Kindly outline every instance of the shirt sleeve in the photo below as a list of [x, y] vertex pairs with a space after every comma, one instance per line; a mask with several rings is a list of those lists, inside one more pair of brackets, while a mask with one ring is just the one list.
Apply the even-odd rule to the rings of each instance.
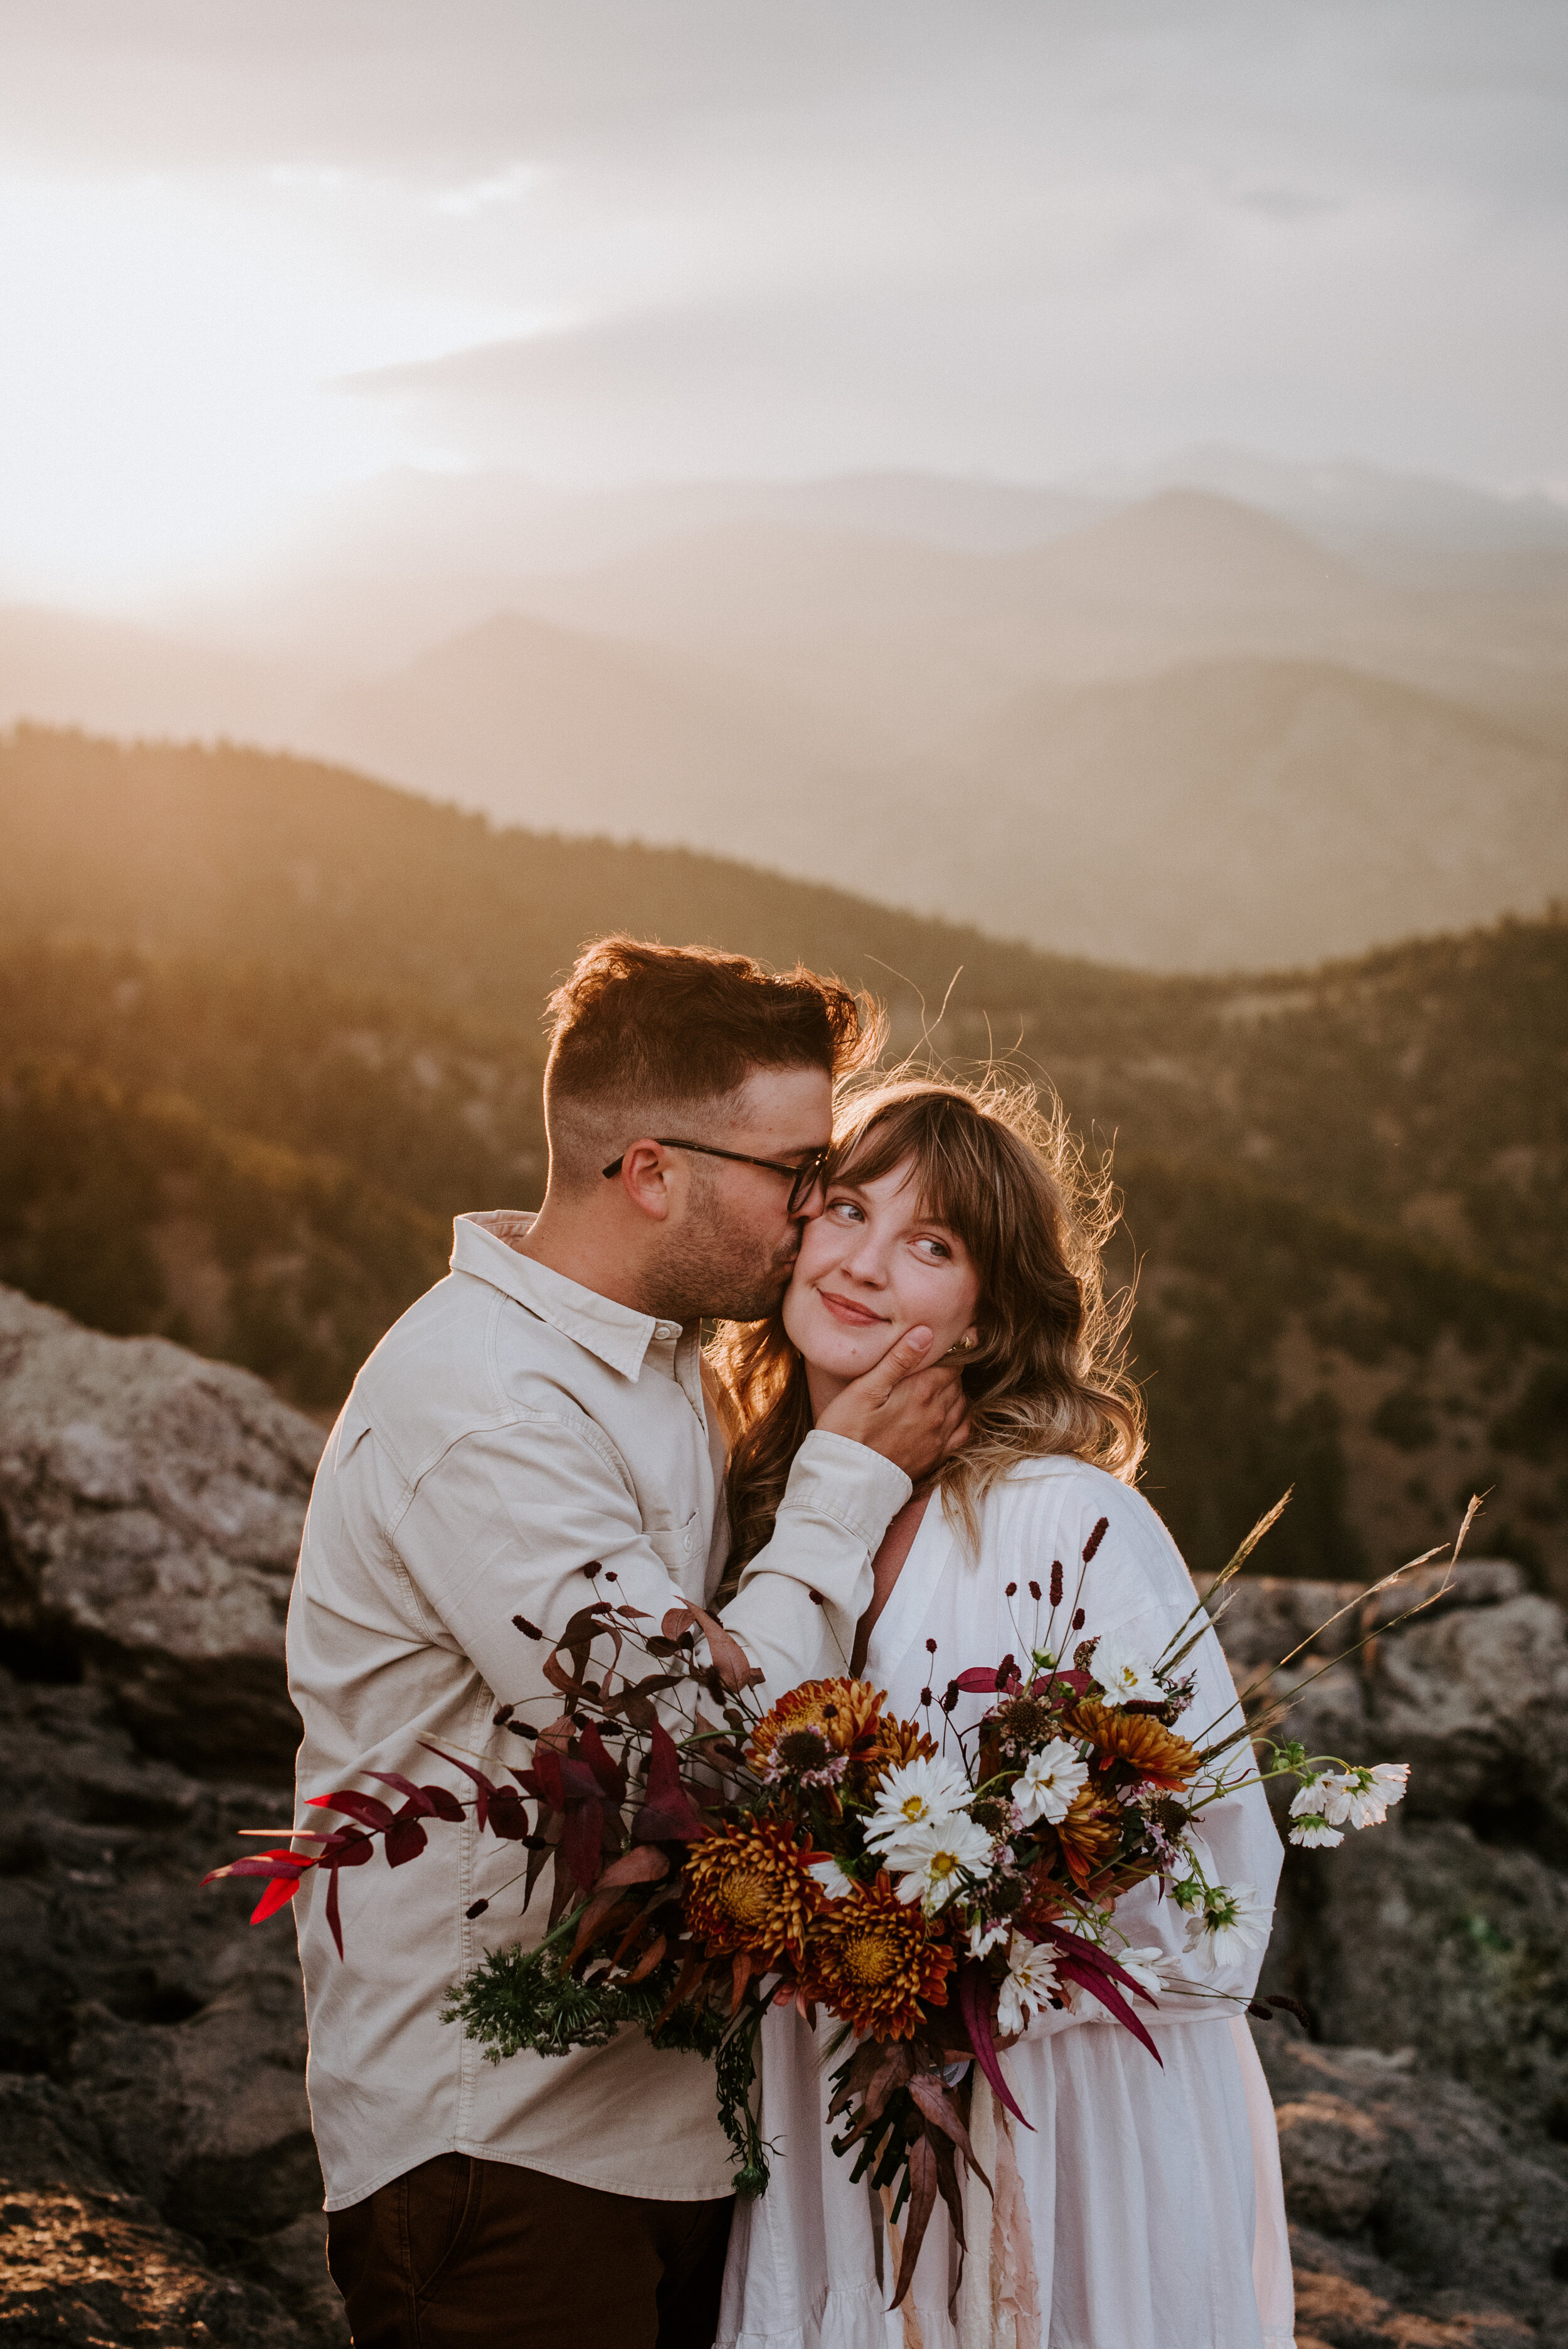
[[[676, 1548], [686, 1532], [650, 1530], [607, 1442], [589, 1422], [554, 1415], [524, 1418], [468, 1434], [420, 1479], [393, 1533], [394, 1547], [425, 1635], [466, 1655], [498, 1698], [517, 1702], [532, 1692], [545, 1650], [519, 1637], [518, 1614], [552, 1640], [594, 1593], [639, 1609], [654, 1631], [669, 1608], [688, 1604]], [[776, 1693], [818, 1670], [835, 1639], [848, 1648], [871, 1589], [871, 1562], [887, 1523], [912, 1490], [908, 1477], [879, 1455], [843, 1438], [814, 1432], [798, 1456], [771, 1543], [749, 1566], [726, 1619]]]

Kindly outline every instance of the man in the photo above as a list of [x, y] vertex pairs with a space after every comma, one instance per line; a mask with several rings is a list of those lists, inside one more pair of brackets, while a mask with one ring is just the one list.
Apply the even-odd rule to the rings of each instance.
[[[759, 1318], [782, 1294], [805, 1219], [820, 1212], [833, 1081], [864, 1053], [852, 998], [805, 971], [772, 978], [744, 958], [607, 939], [586, 950], [555, 998], [544, 1095], [551, 1168], [541, 1213], [460, 1216], [449, 1276], [408, 1310], [365, 1365], [328, 1444], [313, 1494], [288, 1627], [291, 1686], [304, 1723], [297, 1777], [301, 1803], [378, 1768], [465, 1782], [422, 1748], [435, 1744], [497, 1772], [521, 1751], [494, 1719], [499, 1698], [542, 1723], [557, 1707], [516, 1615], [557, 1630], [587, 1596], [583, 1569], [595, 1560], [656, 1623], [670, 1606], [707, 1599], [724, 1568], [723, 1444], [704, 1402], [698, 1338], [704, 1317]], [[336, 1956], [315, 1879], [297, 1903], [309, 2021], [312, 2119], [325, 2176], [330, 2261], [362, 2349], [706, 2349], [713, 2335], [729, 2210], [730, 2160], [707, 2064], [626, 2033], [604, 2048], [493, 2064], [439, 2015], [444, 1992], [492, 1947], [539, 1935], [538, 1916], [521, 1920], [519, 1854], [468, 1824], [438, 1832], [418, 1864], [390, 1873], [377, 1863], [342, 1879], [345, 1957]], [[776, 1691], [849, 1653], [882, 1533], [923, 1472], [963, 1432], [956, 1374], [921, 1368], [928, 1330], [912, 1336], [833, 1405], [798, 1458], [770, 1547], [752, 1562], [726, 1619]]]

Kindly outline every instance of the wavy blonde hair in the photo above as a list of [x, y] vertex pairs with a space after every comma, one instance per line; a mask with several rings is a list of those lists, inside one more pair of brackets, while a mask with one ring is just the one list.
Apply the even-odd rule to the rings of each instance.
[[[979, 1274], [978, 1345], [962, 1371], [972, 1431], [964, 1449], [943, 1465], [938, 1481], [974, 1547], [983, 1495], [1019, 1461], [1046, 1454], [1074, 1454], [1131, 1483], [1144, 1451], [1144, 1406], [1125, 1361], [1131, 1291], [1106, 1297], [1101, 1255], [1119, 1218], [1106, 1164], [1091, 1168], [1055, 1096], [993, 1075], [977, 1085], [915, 1079], [887, 1081], [841, 1101], [828, 1178], [872, 1182], [913, 1160], [923, 1210], [961, 1237]], [[760, 1323], [722, 1324], [709, 1353], [727, 1396], [732, 1442], [727, 1489], [731, 1544], [727, 1584], [769, 1540], [794, 1456], [813, 1424], [804, 1363], [785, 1332], [780, 1310]]]

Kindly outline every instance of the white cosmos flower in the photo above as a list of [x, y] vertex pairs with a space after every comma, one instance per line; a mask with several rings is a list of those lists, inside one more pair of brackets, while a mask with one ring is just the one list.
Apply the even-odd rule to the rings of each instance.
[[1008, 1971], [1001, 1986], [997, 2013], [998, 2028], [1006, 2036], [1026, 2030], [1034, 2013], [1048, 2004], [1050, 1993], [1057, 1988], [1055, 1954], [1047, 1945], [1036, 1943], [1015, 1932], [1009, 1944]]
[[1240, 1961], [1250, 1952], [1266, 1947], [1274, 1909], [1256, 1887], [1240, 1882], [1232, 1888], [1210, 1887], [1187, 1922], [1186, 1946], [1202, 1970], [1213, 1975]]
[[1000, 1942], [1007, 1938], [1011, 1929], [1005, 1920], [987, 1924], [982, 1920], [977, 1920], [971, 1924], [968, 1945], [970, 1955], [976, 1958], [983, 1957]]
[[913, 1761], [892, 1771], [877, 1788], [875, 1808], [866, 1826], [866, 1842], [895, 1867], [905, 1864], [904, 1845], [929, 1826], [943, 1824], [963, 1811], [974, 1794], [963, 1767], [954, 1761], [940, 1755]]
[[809, 1864], [807, 1871], [830, 1901], [846, 1898], [855, 1889], [855, 1881], [830, 1857]]
[[1336, 1847], [1344, 1840], [1341, 1829], [1329, 1826], [1322, 1815], [1308, 1813], [1299, 1816], [1297, 1824], [1291, 1828], [1288, 1839], [1292, 1845], [1310, 1848]]
[[928, 1915], [936, 1912], [965, 1888], [965, 1876], [982, 1874], [991, 1861], [993, 1839], [985, 1829], [963, 1814], [951, 1814], [944, 1820], [933, 1822], [899, 1841], [895, 1863], [904, 1870], [897, 1886], [898, 1897], [908, 1903], [920, 1899]]
[[1088, 1779], [1088, 1765], [1072, 1744], [1059, 1738], [1030, 1755], [1021, 1775], [1012, 1788], [1012, 1799], [1027, 1826], [1042, 1821], [1056, 1823], [1063, 1818]]
[[1168, 1954], [1161, 1945], [1153, 1945], [1108, 1952], [1118, 1965], [1141, 1988], [1152, 1995], [1165, 1987], [1160, 1967], [1168, 1962]]
[[1399, 1764], [1357, 1769], [1345, 1774], [1328, 1774], [1317, 1782], [1322, 1814], [1332, 1826], [1348, 1825], [1357, 1829], [1385, 1823], [1387, 1808], [1397, 1804], [1405, 1796], [1409, 1765]]
[[1097, 1647], [1089, 1669], [1112, 1704], [1136, 1701], [1162, 1702], [1167, 1693], [1155, 1676], [1152, 1659], [1115, 1633], [1103, 1636]]

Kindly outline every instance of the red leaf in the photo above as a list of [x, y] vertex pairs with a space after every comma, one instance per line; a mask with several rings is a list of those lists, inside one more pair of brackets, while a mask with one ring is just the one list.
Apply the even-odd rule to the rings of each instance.
[[334, 1868], [329, 1873], [328, 1890], [325, 1909], [325, 1918], [341, 1961], [345, 1954], [339, 1907], [339, 1884], [337, 1869]]
[[1015, 2101], [1002, 2073], [994, 2043], [990, 2015], [992, 1991], [988, 1976], [980, 1963], [971, 1961], [961, 1965], [958, 1977], [958, 2002], [971, 2046], [998, 2100], [1026, 2127], [1034, 2127]]
[[438, 1785], [426, 1785], [419, 1790], [428, 1799], [430, 1814], [449, 1823], [460, 1823], [465, 1816], [464, 1806], [459, 1798], [449, 1790]]
[[428, 1846], [428, 1833], [416, 1816], [397, 1819], [388, 1830], [385, 1841], [385, 1852], [388, 1867], [397, 1868], [416, 1858]]
[[282, 1877], [296, 1877], [316, 1863], [314, 1856], [297, 1855], [284, 1848], [258, 1856], [248, 1856], [212, 1871], [201, 1879], [203, 1884], [228, 1878], [263, 1878], [273, 1879]]
[[564, 1809], [566, 1798], [562, 1775], [562, 1756], [553, 1747], [540, 1744], [536, 1746], [532, 1771], [526, 1775], [535, 1779], [539, 1796], [553, 1809]]
[[342, 1867], [354, 1867], [365, 1864], [373, 1857], [374, 1847], [369, 1837], [356, 1827], [340, 1829], [316, 1857], [332, 1872]]
[[970, 1692], [993, 1692], [998, 1685], [998, 1673], [995, 1668], [968, 1668], [951, 1683], [959, 1690]]
[[261, 1923], [289, 1901], [299, 1889], [300, 1877], [279, 1876], [265, 1890], [252, 1913], [250, 1921], [253, 1925]]
[[328, 1795], [307, 1798], [311, 1806], [321, 1807], [356, 1819], [364, 1826], [379, 1830], [390, 1826], [394, 1814], [388, 1806], [377, 1798], [352, 1790], [345, 1790]]

